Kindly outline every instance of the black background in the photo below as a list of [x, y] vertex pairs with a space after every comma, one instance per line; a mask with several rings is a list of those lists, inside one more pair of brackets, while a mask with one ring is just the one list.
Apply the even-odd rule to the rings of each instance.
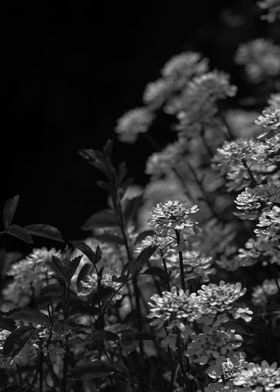
[[[105, 205], [105, 194], [94, 184], [100, 175], [76, 154], [80, 148], [100, 148], [108, 138], [113, 138], [116, 121], [125, 111], [141, 105], [142, 92], [147, 83], [158, 78], [161, 67], [171, 56], [186, 50], [196, 50], [209, 57], [212, 66], [232, 73], [236, 77], [232, 57], [239, 43], [266, 34], [269, 27], [259, 20], [259, 12], [253, 0], [213, 1], [190, 0], [167, 2], [130, 2], [130, 6], [122, 2], [97, 2], [92, 0], [71, 2], [24, 2], [17, 4], [10, 2], [4, 12], [4, 33], [2, 37], [2, 48], [4, 69], [2, 73], [2, 88], [3, 100], [1, 158], [1, 205], [7, 198], [20, 193], [21, 199], [16, 218], [18, 224], [48, 223], [59, 227], [67, 237], [72, 239], [81, 235], [80, 226], [89, 215]], [[128, 145], [115, 142], [116, 160], [127, 160], [130, 172], [134, 175], [135, 181], [143, 184], [146, 180], [144, 173], [145, 158], [152, 152], [145, 144]]]

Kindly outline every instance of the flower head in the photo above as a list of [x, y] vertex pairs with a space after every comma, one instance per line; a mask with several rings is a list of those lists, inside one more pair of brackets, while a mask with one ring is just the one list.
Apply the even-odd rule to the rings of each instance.
[[262, 361], [261, 365], [253, 363], [249, 363], [236, 377], [233, 382], [235, 386], [240, 386], [249, 387], [252, 392], [280, 392], [280, 368], [277, 368], [277, 364], [275, 362], [270, 366], [266, 361]]
[[161, 297], [157, 294], [153, 295], [150, 299], [149, 304], [150, 312], [147, 318], [153, 319], [150, 325], [160, 328], [167, 322], [168, 328], [171, 328], [177, 325], [180, 329], [184, 329], [185, 323], [188, 322], [192, 322], [197, 319], [201, 316], [199, 309], [199, 305], [197, 301], [196, 293], [192, 293], [190, 294], [188, 290], [184, 292], [183, 290], [172, 287], [171, 292], [167, 291], [163, 291]]
[[236, 334], [234, 330], [219, 329], [208, 327], [203, 332], [198, 334], [196, 333], [191, 334], [191, 341], [188, 345], [187, 351], [186, 352], [192, 362], [204, 365], [212, 361], [219, 361], [221, 367], [222, 361], [226, 361], [226, 358], [230, 356], [234, 350], [238, 348], [241, 344], [243, 339], [240, 335]]
[[130, 110], [123, 115], [118, 121], [117, 126], [115, 130], [118, 135], [120, 140], [124, 142], [131, 143], [135, 142], [139, 133], [146, 133], [151, 124], [154, 118], [154, 114], [150, 112], [150, 111], [143, 107], [144, 108], [137, 108]]
[[241, 45], [240, 46], [236, 54], [236, 62], [245, 66], [246, 72], [249, 78], [252, 82], [259, 83], [267, 77], [275, 76], [279, 75], [280, 71], [280, 49], [278, 46], [267, 40], [259, 38]]
[[263, 1], [259, 1], [258, 4], [260, 8], [267, 11], [267, 14], [262, 17], [264, 19], [268, 21], [269, 22], [273, 22], [278, 19], [280, 19], [280, 1], [278, 0], [261, 0]]
[[220, 281], [218, 285], [211, 283], [207, 285], [202, 285], [201, 289], [198, 290], [198, 295], [199, 301], [201, 308], [201, 313], [214, 316], [223, 313], [229, 313], [235, 318], [242, 318], [246, 321], [250, 321], [252, 312], [247, 308], [237, 307], [236, 302], [246, 293], [246, 288], [242, 288], [241, 283], [237, 283], [233, 284]]
[[[252, 302], [254, 305], [265, 306], [269, 299], [269, 297], [276, 295], [278, 292], [278, 287], [275, 280], [269, 279], [265, 279], [263, 283], [261, 285], [254, 287], [252, 297]], [[280, 287], [280, 279], [278, 279], [278, 284]]]
[[154, 207], [150, 213], [151, 217], [149, 221], [149, 225], [160, 231], [168, 229], [181, 230], [187, 230], [193, 233], [196, 223], [190, 216], [190, 215], [198, 212], [198, 206], [194, 205], [189, 208], [186, 204], [179, 201], [168, 201], [159, 203]]
[[52, 256], [60, 258], [61, 256], [61, 252], [54, 249], [47, 250], [45, 247], [40, 249], [33, 249], [32, 253], [24, 259], [13, 264], [8, 272], [8, 275], [13, 277], [13, 281], [3, 290], [3, 295], [6, 300], [10, 301], [18, 306], [23, 306], [27, 305], [33, 295], [38, 295], [41, 289], [47, 285], [49, 279], [53, 276], [53, 272], [47, 263], [51, 260]]

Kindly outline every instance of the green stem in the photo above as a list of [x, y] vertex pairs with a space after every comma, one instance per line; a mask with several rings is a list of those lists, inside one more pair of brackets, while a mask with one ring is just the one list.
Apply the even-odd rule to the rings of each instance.
[[185, 293], [186, 289], [184, 275], [184, 271], [183, 256], [182, 252], [180, 249], [180, 231], [175, 229], [176, 238], [178, 247], [179, 262], [180, 268], [181, 286], [181, 287]]

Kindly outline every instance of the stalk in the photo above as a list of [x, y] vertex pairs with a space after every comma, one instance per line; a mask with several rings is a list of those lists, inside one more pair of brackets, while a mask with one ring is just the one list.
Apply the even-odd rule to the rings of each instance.
[[180, 249], [180, 231], [175, 229], [176, 238], [178, 247], [179, 262], [180, 268], [181, 286], [184, 292], [186, 291], [184, 275], [184, 271], [183, 256], [182, 252]]

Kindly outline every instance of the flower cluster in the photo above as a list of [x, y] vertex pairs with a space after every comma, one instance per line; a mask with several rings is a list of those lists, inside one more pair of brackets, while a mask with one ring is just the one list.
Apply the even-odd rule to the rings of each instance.
[[194, 205], [191, 207], [187, 206], [186, 204], [175, 200], [176, 201], [167, 201], [163, 203], [159, 203], [154, 207], [150, 213], [151, 217], [149, 221], [150, 226], [154, 228], [160, 232], [172, 229], [179, 231], [183, 230], [189, 233], [193, 234], [195, 229], [196, 223], [190, 215], [198, 213], [198, 206]]
[[213, 71], [194, 78], [189, 84], [182, 95], [181, 99], [178, 102], [178, 107], [175, 107], [177, 113], [179, 113], [180, 125], [180, 129], [187, 130], [194, 127], [204, 126], [212, 123], [215, 116], [218, 110], [216, 103], [218, 100], [234, 96], [236, 92], [236, 87], [231, 85], [230, 86], [228, 75], [217, 71]]
[[280, 279], [276, 280], [269, 279], [265, 279], [262, 284], [255, 287], [254, 287], [252, 295], [252, 303], [255, 305], [261, 306], [265, 306], [270, 298], [278, 293], [278, 287], [280, 287]]
[[255, 39], [255, 40], [248, 42], [245, 44], [240, 45], [236, 54], [236, 62], [245, 66], [245, 70], [247, 75], [252, 82], [258, 83], [262, 81], [267, 77], [274, 77], [280, 74], [280, 51], [279, 47], [271, 42], [264, 39]]
[[129, 111], [124, 114], [119, 120], [116, 128], [116, 132], [119, 136], [120, 140], [127, 143], [133, 143], [136, 141], [138, 134], [145, 133], [148, 129], [153, 121], [154, 115], [150, 111], [143, 107], [144, 108], [136, 108]]
[[148, 303], [150, 311], [148, 318], [153, 319], [150, 324], [155, 327], [160, 328], [166, 323], [168, 328], [171, 329], [176, 326], [181, 330], [185, 330], [185, 322], [192, 322], [200, 317], [201, 317], [199, 301], [197, 299], [197, 295], [188, 291], [184, 292], [183, 290], [172, 287], [171, 291], [163, 291], [161, 297], [157, 294], [153, 295]]
[[[108, 295], [112, 295], [115, 292], [118, 292], [121, 286], [121, 284], [117, 282], [116, 282], [111, 278], [113, 278], [111, 274], [104, 272], [103, 271], [102, 276], [99, 277], [96, 272], [89, 275], [88, 275], [86, 280], [81, 282], [82, 289], [80, 293], [80, 295], [88, 295], [92, 293], [96, 293], [98, 290], [102, 291], [102, 287], [104, 289], [108, 289], [109, 292]], [[118, 300], [122, 298], [122, 294], [116, 293], [116, 295], [114, 295], [114, 300]]]
[[198, 290], [199, 302], [201, 307], [200, 309], [202, 314], [208, 316], [208, 315], [214, 317], [218, 315], [223, 313], [227, 313], [231, 314], [234, 319], [243, 318], [246, 322], [251, 320], [252, 311], [246, 307], [237, 307], [235, 303], [238, 300], [246, 293], [246, 288], [242, 288], [241, 283], [237, 283], [233, 284], [220, 281], [219, 285], [211, 283], [207, 285], [202, 285], [201, 289]]
[[217, 363], [218, 361], [220, 366], [226, 359], [231, 357], [234, 351], [241, 346], [243, 338], [233, 330], [217, 329], [208, 327], [203, 330], [203, 332], [198, 334], [196, 333], [191, 334], [191, 341], [188, 345], [186, 353], [187, 355], [193, 363], [197, 363], [203, 366], [209, 363], [217, 369]]
[[[194, 250], [190, 251], [186, 250], [183, 253], [183, 262], [184, 266], [185, 278], [187, 280], [197, 279], [203, 282], [209, 281], [209, 275], [215, 273], [215, 270], [212, 266], [213, 262], [212, 257], [207, 257], [202, 254], [198, 251]], [[167, 266], [175, 280], [178, 280], [180, 275], [178, 253], [176, 250], [173, 250], [168, 253], [166, 257]]]
[[273, 22], [280, 18], [280, 4], [279, 0], [262, 0], [258, 2], [259, 7], [264, 10], [267, 11], [267, 14], [263, 15], [263, 19], [267, 20], [269, 22]]
[[61, 256], [61, 252], [54, 249], [47, 250], [45, 247], [40, 249], [34, 249], [30, 255], [23, 259], [13, 264], [7, 274], [13, 278], [12, 282], [3, 290], [3, 295], [6, 301], [8, 301], [14, 304], [23, 306], [28, 304], [32, 298], [37, 296], [42, 288], [47, 285], [53, 276], [53, 271], [49, 268], [48, 263], [53, 256], [60, 258]]

